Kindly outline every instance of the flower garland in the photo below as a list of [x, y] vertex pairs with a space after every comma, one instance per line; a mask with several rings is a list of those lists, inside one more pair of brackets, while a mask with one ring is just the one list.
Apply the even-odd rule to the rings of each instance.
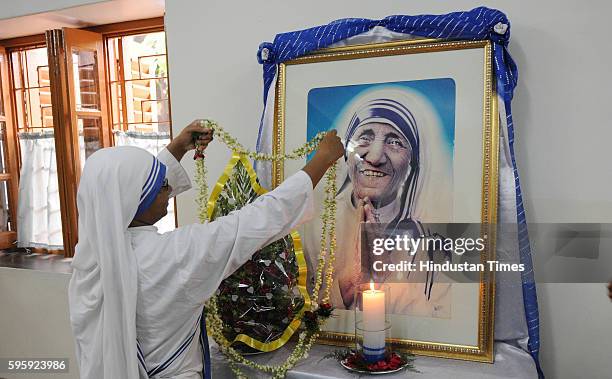
[[207, 221], [208, 217], [208, 192], [207, 175], [207, 171], [205, 163], [205, 156], [201, 152], [197, 152], [199, 155], [196, 161], [195, 170], [195, 177], [196, 185], [199, 190], [196, 195], [196, 203], [198, 207], [198, 217], [201, 222]]
[[[335, 230], [336, 208], [335, 196], [336, 192], [336, 164], [333, 164], [326, 173], [326, 178], [324, 208], [322, 217], [321, 248], [312, 296], [314, 300], [310, 311], [304, 312], [303, 320], [306, 328], [299, 335], [298, 342], [284, 364], [278, 366], [258, 364], [247, 359], [234, 349], [223, 333], [223, 323], [219, 314], [216, 295], [209, 299], [206, 305], [207, 312], [206, 320], [209, 333], [217, 343], [222, 353], [228, 358], [230, 366], [237, 378], [242, 379], [248, 378], [237, 365], [242, 364], [257, 370], [271, 374], [273, 378], [278, 379], [284, 378], [288, 370], [292, 368], [298, 361], [307, 357], [310, 350], [319, 335], [321, 326], [334, 310], [329, 303], [330, 294], [333, 278], [333, 266], [335, 258], [336, 240]], [[320, 132], [312, 139], [290, 153], [276, 155], [252, 152], [247, 150], [215, 122], [210, 120], [204, 120], [202, 127], [212, 129], [213, 135], [219, 139], [232, 150], [255, 160], [278, 161], [302, 158], [314, 151], [326, 132]], [[205, 166], [204, 147], [197, 146], [195, 155], [196, 163], [195, 181], [199, 190], [196, 199], [200, 221], [205, 223], [208, 219], [207, 203], [208, 199], [207, 171]], [[325, 286], [320, 306], [318, 303], [321, 287], [325, 278]]]
[[[326, 284], [321, 301], [324, 305], [329, 303], [331, 283], [332, 285], [333, 265], [335, 258], [336, 239], [335, 232], [335, 227], [336, 205], [335, 197], [336, 189], [336, 164], [333, 164], [328, 170], [326, 174], [326, 178], [324, 208], [322, 216], [322, 226], [320, 248], [320, 252], [318, 260], [317, 272], [315, 276], [315, 284], [313, 290], [313, 296], [316, 301], [312, 304], [317, 304], [321, 285], [325, 276]], [[326, 257], [328, 253], [329, 256], [326, 263]]]
[[[255, 160], [274, 161], [294, 160], [304, 157], [315, 150], [326, 133], [324, 132], [320, 132], [302, 146], [287, 154], [277, 154], [277, 155], [253, 152], [248, 150], [233, 137], [214, 121], [210, 120], [203, 120], [202, 126], [213, 130], [213, 135], [219, 139], [231, 150]], [[196, 160], [203, 157], [203, 148], [196, 148]]]

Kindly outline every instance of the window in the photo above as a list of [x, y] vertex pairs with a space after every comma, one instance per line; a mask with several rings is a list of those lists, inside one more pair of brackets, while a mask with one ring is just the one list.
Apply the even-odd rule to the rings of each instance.
[[53, 132], [53, 120], [50, 87], [49, 69], [47, 55], [47, 48], [43, 46], [41, 47], [33, 47], [15, 50], [10, 53], [15, 104], [17, 120], [17, 127], [20, 132]]
[[109, 78], [111, 97], [111, 111], [114, 130], [156, 133], [170, 133], [169, 102], [165, 37], [165, 32], [153, 32], [149, 33], [107, 39], [107, 46], [109, 66]]
[[22, 220], [18, 230], [18, 246], [42, 248], [50, 250], [63, 250], [62, 224], [53, 121], [51, 94], [47, 49], [44, 45], [12, 50], [10, 54], [15, 121], [19, 145], [19, 159], [22, 175], [18, 203], [18, 220]]
[[[114, 140], [115, 145], [127, 145], [141, 147], [155, 155], [169, 143], [171, 127], [165, 37], [165, 33], [162, 31], [108, 38], [106, 43], [108, 58], [108, 74], [110, 89], [110, 106]], [[168, 208], [168, 214], [156, 224], [161, 233], [174, 229], [176, 224], [174, 210], [175, 203], [171, 201]]]
[[[78, 236], [77, 223], [76, 194], [81, 171], [88, 156], [100, 148], [113, 145], [136, 145], [156, 154], [171, 140], [171, 130], [165, 40], [162, 18], [93, 27], [85, 31], [67, 28], [48, 31], [45, 35], [6, 41], [8, 53], [0, 46], [1, 79], [0, 108], [0, 249], [7, 247], [17, 239], [20, 246], [42, 248], [47, 252], [62, 252], [72, 257]], [[170, 204], [168, 215], [157, 224], [162, 231], [175, 228], [174, 204]]]

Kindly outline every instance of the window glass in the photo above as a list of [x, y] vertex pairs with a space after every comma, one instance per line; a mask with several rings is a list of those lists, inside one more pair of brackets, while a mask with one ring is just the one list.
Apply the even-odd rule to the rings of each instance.
[[0, 173], [5, 173], [7, 172], [6, 167], [6, 161], [7, 163], [6, 156], [6, 122], [2, 121], [0, 121]]
[[113, 38], [108, 40], [107, 50], [109, 55], [111, 87], [111, 108], [113, 123], [113, 129], [127, 131], [156, 132], [169, 133], [170, 129], [169, 105], [165, 37], [165, 32], [158, 32]]
[[8, 185], [7, 181], [0, 181], [0, 232], [5, 232], [11, 230], [10, 221], [10, 216], [8, 198]]
[[100, 110], [98, 78], [97, 54], [95, 51], [81, 50], [74, 49], [72, 52], [73, 70], [75, 81], [75, 101], [77, 110]]
[[[15, 106], [21, 164], [19, 198], [19, 219], [28, 220], [19, 224], [19, 240], [25, 246], [45, 248], [51, 250], [62, 250], [63, 246], [62, 226], [56, 157], [47, 51], [46, 46], [13, 51], [10, 58], [12, 63]], [[0, 207], [4, 204], [1, 196], [7, 189], [0, 186]]]

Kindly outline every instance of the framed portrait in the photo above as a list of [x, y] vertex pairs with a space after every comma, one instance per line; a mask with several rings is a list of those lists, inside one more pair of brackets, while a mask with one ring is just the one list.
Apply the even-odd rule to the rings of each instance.
[[[325, 49], [281, 64], [277, 75], [273, 153], [290, 152], [322, 131], [336, 129], [346, 148], [345, 158], [337, 161], [336, 226], [337, 243], [333, 286], [330, 290], [334, 316], [327, 321], [319, 343], [349, 346], [354, 343], [355, 314], [353, 300], [356, 273], [359, 269], [360, 224], [363, 219], [358, 203], [365, 198], [370, 204], [376, 222], [417, 225], [425, 223], [462, 223], [492, 225], [496, 223], [498, 140], [497, 98], [492, 70], [491, 45], [489, 41], [457, 41], [411, 40], [405, 41]], [[391, 324], [390, 339], [396, 348], [405, 349], [417, 354], [489, 362], [493, 360], [494, 280], [492, 272], [482, 272], [472, 281], [435, 280], [389, 283], [391, 296], [386, 313]], [[321, 232], [320, 216], [300, 230], [309, 273], [315, 273]], [[273, 186], [304, 166], [304, 161], [278, 161], [272, 165]], [[494, 259], [495, 235], [489, 231], [484, 246], [478, 257], [483, 263]], [[315, 211], [320, 215], [324, 194], [322, 182], [315, 190]]]

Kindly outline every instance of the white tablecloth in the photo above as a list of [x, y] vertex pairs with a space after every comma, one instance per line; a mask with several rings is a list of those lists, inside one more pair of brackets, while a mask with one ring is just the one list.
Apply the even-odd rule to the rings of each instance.
[[[474, 379], [497, 378], [528, 379], [537, 378], [537, 372], [534, 364], [529, 354], [518, 348], [498, 341], [495, 345], [495, 364], [490, 364], [417, 356], [414, 364], [419, 373], [404, 370], [398, 373], [381, 376], [374, 376], [386, 379], [406, 378], [425, 379]], [[316, 379], [339, 378], [359, 378], [359, 375], [350, 372], [345, 369], [334, 359], [323, 359], [321, 358], [336, 348], [316, 344], [311, 350], [308, 358], [298, 363], [287, 375], [287, 379]], [[211, 346], [211, 355], [214, 379], [220, 378], [222, 379], [234, 377], [227, 362], [215, 346]], [[282, 348], [275, 352], [253, 356], [249, 358], [259, 363], [264, 364], [272, 363], [278, 364], [284, 361], [288, 354], [288, 349]], [[265, 378], [265, 374], [244, 369], [249, 378]]]

